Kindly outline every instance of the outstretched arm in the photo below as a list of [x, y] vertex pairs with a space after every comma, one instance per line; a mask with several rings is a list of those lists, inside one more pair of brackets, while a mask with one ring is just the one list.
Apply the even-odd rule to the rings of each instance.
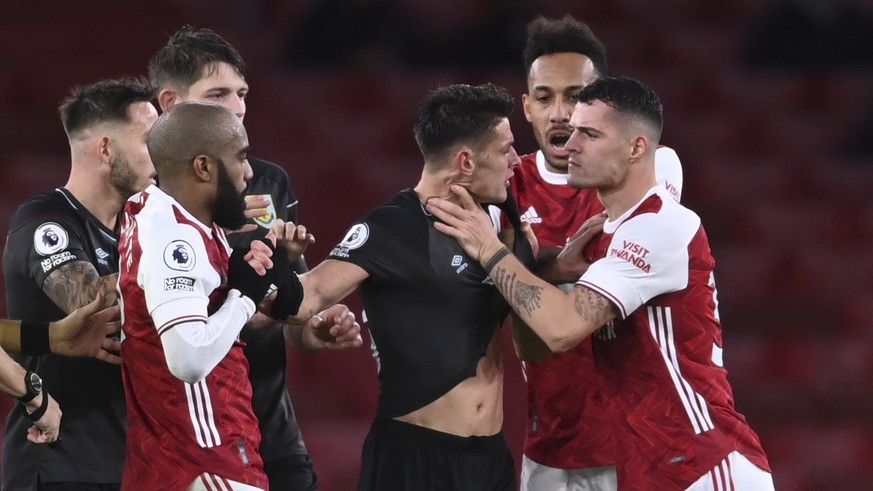
[[473, 200], [465, 189], [460, 186], [453, 186], [452, 190], [460, 199], [461, 207], [445, 199], [433, 198], [427, 203], [427, 209], [441, 220], [435, 223], [436, 229], [456, 239], [468, 255], [482, 264], [497, 287], [521, 320], [530, 327], [552, 351], [567, 351], [608, 321], [618, 316], [618, 308], [599, 293], [582, 286], [577, 286], [568, 294], [542, 280], [526, 269], [505, 247], [496, 236], [489, 218]]
[[286, 338], [293, 341], [298, 339], [301, 343], [299, 346], [305, 349], [341, 349], [361, 346], [360, 326], [354, 320], [354, 316], [349, 317], [344, 313], [349, 310], [344, 306], [335, 304], [347, 296], [359, 286], [368, 276], [367, 272], [357, 265], [333, 259], [327, 259], [300, 277], [304, 290], [304, 297], [298, 313], [287, 320], [285, 327]]

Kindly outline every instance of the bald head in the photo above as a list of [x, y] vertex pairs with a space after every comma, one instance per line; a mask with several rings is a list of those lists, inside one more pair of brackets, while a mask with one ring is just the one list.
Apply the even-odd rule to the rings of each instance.
[[233, 112], [219, 105], [195, 102], [188, 102], [175, 105], [162, 114], [153, 125], [148, 136], [148, 151], [160, 179], [164, 179], [178, 174], [186, 169], [190, 169], [191, 162], [202, 154], [216, 160], [231, 147], [247, 139], [246, 132], [240, 120]]

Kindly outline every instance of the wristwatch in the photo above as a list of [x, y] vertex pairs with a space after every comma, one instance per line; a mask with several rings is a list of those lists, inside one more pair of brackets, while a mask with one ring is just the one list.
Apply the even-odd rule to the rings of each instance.
[[43, 384], [42, 380], [36, 372], [32, 371], [28, 371], [24, 377], [26, 393], [21, 397], [17, 399], [21, 402], [25, 403], [29, 402], [39, 394], [43, 388]]

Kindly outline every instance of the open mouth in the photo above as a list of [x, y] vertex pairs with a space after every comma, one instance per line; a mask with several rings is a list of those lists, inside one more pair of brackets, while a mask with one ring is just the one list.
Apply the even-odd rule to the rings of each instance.
[[556, 156], [561, 157], [567, 157], [569, 153], [565, 148], [565, 146], [570, 137], [570, 133], [565, 131], [555, 131], [549, 134], [549, 143]]

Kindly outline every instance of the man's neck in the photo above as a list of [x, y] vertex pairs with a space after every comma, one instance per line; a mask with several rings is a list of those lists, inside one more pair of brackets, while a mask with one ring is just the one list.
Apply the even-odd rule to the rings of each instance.
[[99, 221], [109, 229], [115, 229], [117, 218], [123, 207], [125, 199], [120, 196], [117, 192], [99, 178], [95, 178], [91, 180], [72, 175], [64, 187]]
[[424, 171], [420, 180], [414, 189], [422, 203], [426, 203], [429, 198], [437, 197], [446, 199], [453, 203], [458, 204], [459, 202], [458, 198], [451, 192], [450, 188], [452, 184], [458, 183], [449, 176], [440, 173], [432, 174]]
[[639, 203], [650, 189], [658, 184], [653, 177], [651, 180], [645, 179], [638, 179], [634, 182], [629, 182], [620, 188], [602, 189], [597, 189], [598, 197], [606, 209], [609, 220], [614, 220], [622, 215]]
[[203, 198], [195, 191], [193, 186], [188, 186], [181, 182], [178, 186], [167, 183], [163, 183], [158, 186], [162, 191], [172, 198], [183, 208], [200, 222], [208, 227], [212, 227], [213, 223], [213, 216], [211, 211]]

